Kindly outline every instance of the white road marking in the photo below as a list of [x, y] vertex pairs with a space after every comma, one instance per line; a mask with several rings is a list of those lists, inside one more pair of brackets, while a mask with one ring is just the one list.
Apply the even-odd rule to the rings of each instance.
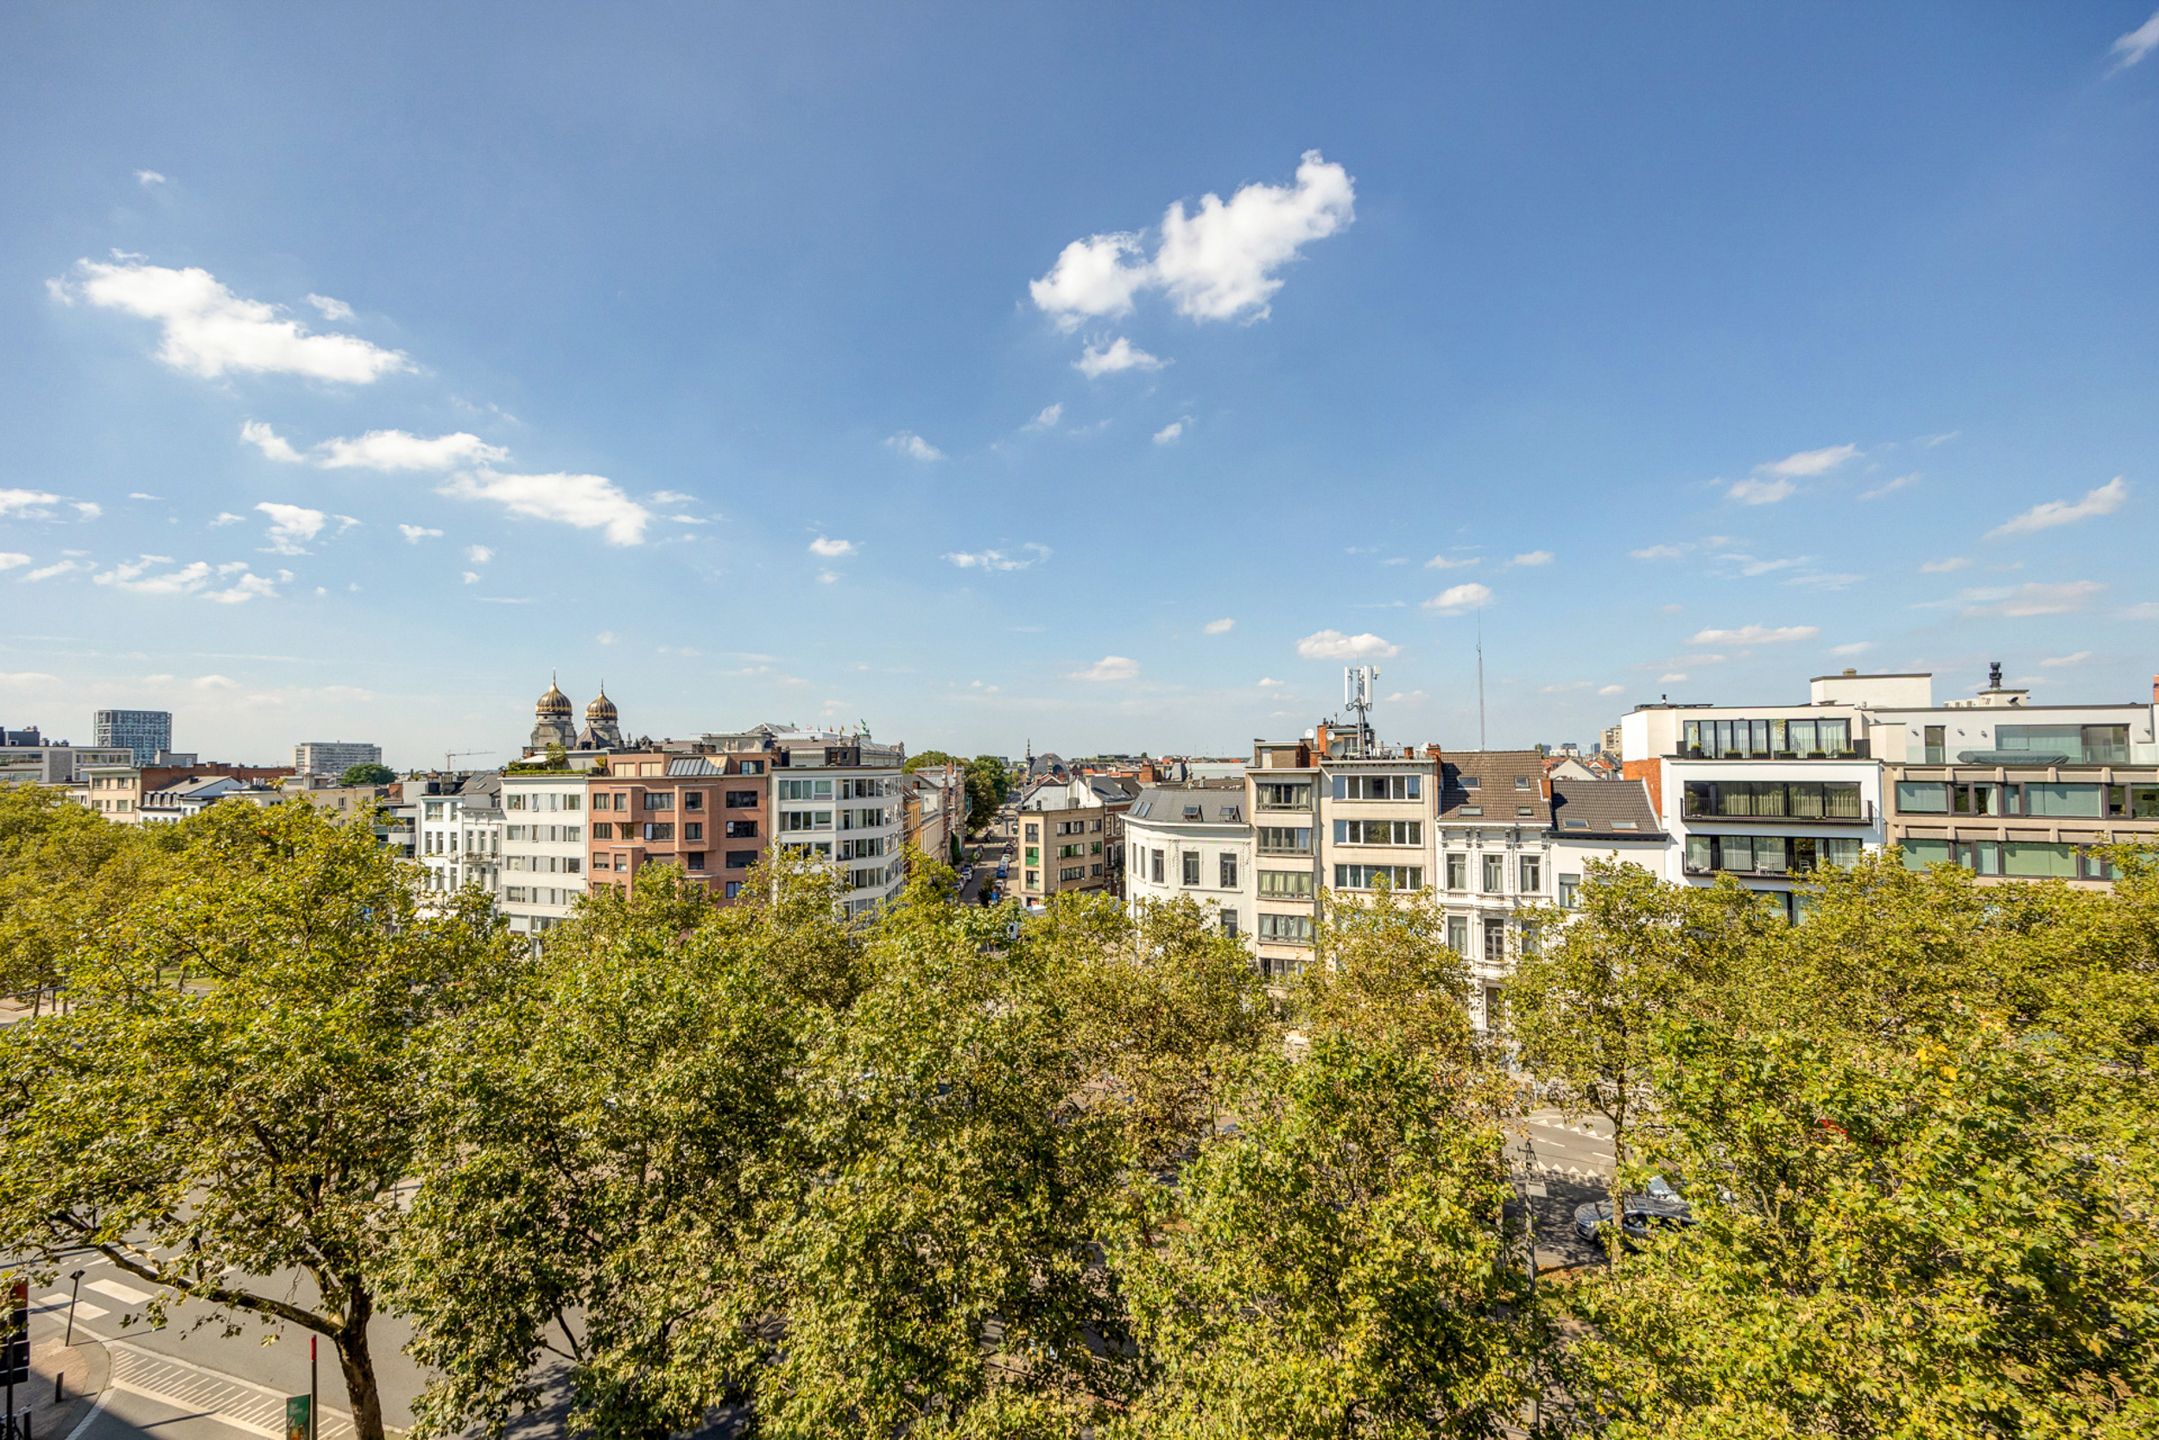
[[[61, 1315], [66, 1314], [70, 1297], [66, 1294], [56, 1293], [38, 1298], [37, 1305], [41, 1310]], [[110, 1314], [105, 1308], [89, 1302], [77, 1301], [74, 1311], [78, 1319], [95, 1320]]]
[[[284, 1436], [285, 1395], [260, 1384], [185, 1360], [176, 1359], [123, 1342], [106, 1341], [112, 1360], [110, 1388], [209, 1413], [228, 1425], [276, 1440]], [[350, 1440], [355, 1433], [348, 1413], [324, 1407], [318, 1418], [319, 1440]]]
[[142, 1305], [153, 1298], [150, 1294], [115, 1280], [105, 1279], [95, 1279], [87, 1282], [87, 1288], [101, 1293], [130, 1307]]

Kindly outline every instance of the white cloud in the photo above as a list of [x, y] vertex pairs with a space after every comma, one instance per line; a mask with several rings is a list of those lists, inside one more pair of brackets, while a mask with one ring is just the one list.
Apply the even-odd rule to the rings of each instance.
[[1443, 554], [1436, 555], [1426, 562], [1425, 568], [1442, 570], [1474, 567], [1481, 563], [1481, 557], [1452, 557]]
[[32, 558], [27, 554], [19, 552], [0, 552], [0, 572], [21, 567], [28, 564]]
[[809, 552], [820, 557], [830, 559], [850, 556], [857, 552], [857, 543], [850, 540], [819, 535], [808, 544]]
[[1539, 567], [1551, 564], [1555, 556], [1552, 552], [1545, 550], [1536, 550], [1514, 556], [1510, 562], [1510, 566], [1524, 568]]
[[1658, 677], [1658, 683], [1683, 683], [1689, 681], [1689, 676], [1683, 672], [1667, 672]]
[[1670, 543], [1660, 543], [1629, 551], [1631, 558], [1648, 561], [1663, 560], [1683, 558], [1688, 552], [1689, 547]]
[[1136, 678], [1140, 672], [1139, 664], [1130, 658], [1116, 655], [1107, 655], [1093, 664], [1068, 674], [1067, 678], [1082, 681], [1103, 683], [1128, 681]]
[[231, 373], [288, 374], [341, 383], [367, 383], [413, 367], [403, 352], [383, 349], [352, 335], [310, 333], [302, 323], [284, 316], [277, 306], [239, 297], [203, 268], [176, 269], [146, 264], [138, 257], [118, 257], [113, 263], [78, 260], [71, 278], [54, 293], [157, 322], [162, 332], [157, 358], [170, 367], [208, 379]]
[[1034, 304], [1069, 332], [1085, 319], [1122, 316], [1131, 310], [1134, 293], [1152, 281], [1150, 267], [1143, 261], [1134, 265], [1127, 261], [1142, 254], [1141, 236], [1127, 232], [1095, 235], [1066, 245], [1048, 274], [1029, 283], [1029, 292]]
[[1796, 488], [1788, 478], [1749, 478], [1733, 482], [1727, 492], [1730, 498], [1745, 504], [1758, 505], [1780, 502], [1794, 493]]
[[85, 522], [99, 518], [103, 514], [102, 506], [95, 502], [85, 501], [70, 502], [72, 507], [77, 513], [79, 521]]
[[1372, 633], [1350, 635], [1336, 629], [1324, 629], [1300, 639], [1296, 645], [1298, 656], [1307, 659], [1359, 660], [1393, 658], [1401, 648]]
[[827, 569], [818, 572], [816, 576], [818, 583], [829, 585], [837, 583], [840, 578], [839, 573], [833, 570]]
[[1819, 635], [1819, 628], [1814, 626], [1767, 627], [1759, 625], [1747, 625], [1739, 628], [1699, 630], [1687, 643], [1700, 646], [1719, 645], [1747, 645], [1785, 643], [1811, 639]]
[[1132, 345], [1128, 338], [1118, 336], [1106, 348], [1089, 343], [1074, 366], [1090, 379], [1103, 375], [1134, 369], [1150, 371], [1162, 368], [1167, 362]]
[[1053, 429], [1060, 423], [1064, 408], [1062, 402], [1055, 402], [1041, 409], [1023, 428], [1027, 430], [1039, 431]]
[[516, 515], [567, 524], [577, 528], [602, 530], [611, 544], [626, 546], [640, 544], [653, 514], [606, 477], [576, 473], [507, 474], [488, 469], [452, 476], [438, 491], [455, 498], [493, 501]]
[[221, 511], [209, 524], [209, 528], [220, 528], [234, 524], [245, 523], [246, 517], [238, 513]]
[[343, 301], [332, 297], [310, 292], [305, 298], [326, 320], [334, 322], [353, 319], [355, 315], [354, 307]]
[[973, 552], [947, 552], [942, 558], [957, 568], [1004, 572], [1026, 569], [1047, 560], [1053, 554], [1050, 547], [1034, 542], [1026, 542], [1012, 552], [994, 548]]
[[268, 423], [254, 420], [244, 421], [239, 434], [243, 442], [255, 446], [266, 458], [281, 463], [301, 464], [304, 457], [286, 440], [277, 434]]
[[478, 572], [467, 570], [461, 573], [462, 583], [466, 585], [478, 584], [482, 577]]
[[1226, 617], [1209, 621], [1202, 628], [1204, 634], [1211, 636], [1226, 634], [1233, 630], [1236, 622], [1233, 618]]
[[2006, 618], [2020, 618], [2071, 613], [2082, 609], [2105, 587], [2097, 582], [2074, 581], [2057, 583], [2028, 582], [2019, 586], [1970, 590], [1961, 592], [1962, 614], [1967, 617], [1996, 616]]
[[944, 452], [913, 432], [904, 430], [884, 439], [884, 444], [915, 460], [926, 462], [937, 461], [945, 458]]
[[1491, 602], [1493, 591], [1487, 586], [1473, 581], [1446, 588], [1438, 595], [1426, 601], [1423, 608], [1445, 615], [1455, 615], [1482, 608]]
[[1868, 641], [1848, 642], [1830, 647], [1829, 654], [1841, 657], [1849, 657], [1861, 655], [1874, 648], [1874, 642]]
[[1801, 567], [1811, 563], [1812, 557], [1804, 556], [1764, 559], [1737, 553], [1726, 553], [1715, 557], [1720, 564], [1731, 567], [1740, 577], [1753, 578], [1783, 570]]
[[79, 571], [85, 571], [93, 568], [85, 561], [74, 559], [65, 559], [27, 572], [22, 578], [23, 583], [36, 583]]
[[139, 169], [134, 172], [134, 177], [142, 187], [147, 189], [168, 183], [167, 177], [160, 172], [150, 169]]
[[49, 506], [59, 503], [60, 497], [56, 493], [17, 488], [0, 488], [0, 519], [12, 516], [22, 519], [34, 519], [49, 518]]
[[442, 537], [444, 533], [441, 529], [411, 524], [400, 523], [397, 528], [407, 543], [417, 543], [424, 539]]
[[1807, 588], [1836, 591], [1847, 589], [1864, 581], [1867, 577], [1857, 572], [1817, 572], [1792, 577], [1782, 582], [1786, 587]]
[[275, 581], [291, 579], [290, 572], [281, 571], [274, 577], [255, 574], [245, 562], [227, 562], [215, 565], [200, 560], [178, 566], [167, 556], [143, 555], [94, 576], [94, 582], [131, 593], [158, 597], [192, 596], [218, 603], [239, 604], [257, 598], [275, 598]]
[[1190, 417], [1184, 417], [1165, 426], [1153, 435], [1153, 443], [1159, 446], [1171, 444], [1180, 438], [1190, 421]]
[[476, 544], [466, 547], [465, 554], [468, 562], [477, 565], [484, 565], [490, 562], [494, 556], [494, 552], [491, 547]]
[[595, 637], [596, 642], [603, 646], [613, 646], [617, 641], [617, 635], [612, 631], [601, 631]]
[[1271, 677], [1263, 677], [1256, 682], [1257, 688], [1268, 689], [1282, 687], [1287, 683], [1279, 679]]
[[161, 500], [163, 497], [146, 492], [135, 491], [128, 494], [128, 498], [135, 501], [152, 502]]
[[2124, 69], [2139, 63], [2159, 45], [2159, 11], [2155, 11], [2152, 16], [2137, 28], [2116, 38], [2110, 49], [2110, 54], [2117, 57], [2116, 71]]
[[660, 490], [652, 493], [649, 498], [653, 504], [663, 506], [677, 506], [697, 503], [698, 497], [688, 493], [669, 490]]
[[1395, 704], [1418, 704], [1429, 698], [1426, 692], [1420, 689], [1390, 692], [1383, 697], [1384, 703]]
[[304, 545], [315, 538], [323, 529], [328, 518], [324, 512], [306, 507], [276, 502], [263, 502], [254, 506], [255, 510], [269, 517], [268, 536], [270, 551], [283, 555], [298, 555], [308, 553]]
[[1924, 562], [1919, 568], [1919, 573], [1924, 574], [1950, 573], [1967, 567], [1973, 562], [1967, 557], [1955, 556]]
[[1196, 319], [1264, 318], [1283, 281], [1276, 272], [1295, 259], [1305, 245], [1338, 232], [1354, 219], [1354, 184], [1345, 169], [1312, 149], [1302, 155], [1293, 187], [1253, 183], [1240, 188], [1226, 203], [1212, 192], [1202, 197], [1197, 213], [1188, 217], [1180, 201], [1166, 211], [1153, 271], [1180, 313]]
[[[1862, 492], [1858, 498], [1864, 501], [1876, 500], [1919, 483], [1921, 476], [1918, 472], [1910, 472], [1896, 477], [1880, 485]], [[1934, 443], [1950, 437], [1939, 437]]]
[[1549, 695], [1568, 693], [1591, 688], [1593, 682], [1585, 681], [1573, 681], [1571, 682], [1555, 682], [1540, 687], [1539, 693]]
[[2062, 656], [2042, 658], [2039, 663], [2042, 667], [2059, 668], [2076, 666], [2089, 660], [2093, 652], [2087, 649], [2078, 651]]
[[2051, 501], [2042, 503], [2016, 516], [1988, 533], [1990, 539], [2016, 534], [2034, 532], [2114, 513], [2126, 502], [2129, 488], [2124, 477], [2117, 476], [2105, 484], [2089, 491], [2078, 501]]
[[1597, 690], [1597, 695], [1605, 697], [1617, 696], [1624, 693], [1625, 687], [1616, 683], [1603, 686]]
[[508, 459], [508, 449], [484, 441], [470, 433], [460, 432], [426, 438], [395, 429], [371, 431], [356, 437], [334, 438], [315, 446], [312, 462], [324, 469], [364, 469], [385, 472], [444, 472], [464, 466], [488, 466]]

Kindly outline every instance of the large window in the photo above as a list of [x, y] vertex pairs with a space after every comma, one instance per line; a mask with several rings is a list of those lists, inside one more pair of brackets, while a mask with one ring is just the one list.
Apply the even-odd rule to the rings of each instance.
[[783, 778], [777, 782], [780, 800], [803, 801], [815, 799], [830, 800], [833, 795], [833, 782], [830, 778], [814, 779]]
[[1313, 921], [1309, 915], [1279, 914], [1263, 912], [1257, 916], [1257, 933], [1260, 940], [1298, 944], [1310, 944], [1313, 937]]
[[2094, 818], [2102, 816], [2106, 808], [2103, 788], [2095, 784], [2048, 783], [2030, 782], [2022, 786], [2025, 814], [2033, 816], [2056, 816]]
[[1238, 858], [1233, 852], [1222, 852], [1219, 857], [1219, 879], [1220, 889], [1235, 889], [1238, 883]]
[[1412, 800], [1421, 798], [1421, 774], [1358, 774], [1332, 776], [1332, 797], [1337, 800]]
[[1858, 782], [1690, 781], [1684, 785], [1684, 813], [1690, 819], [1744, 818], [1786, 818], [1804, 820], [1860, 820], [1866, 818]]
[[1413, 891], [1423, 888], [1423, 868], [1416, 866], [1335, 865], [1335, 888], [1346, 890], [1367, 890], [1376, 888], [1383, 879], [1391, 889], [1399, 891]]
[[1802, 874], [1824, 865], [1848, 866], [1858, 862], [1862, 842], [1856, 837], [1817, 837], [1766, 835], [1689, 835], [1683, 866], [1688, 873], [1722, 872], [1771, 875]]
[[1447, 917], [1447, 940], [1449, 947], [1464, 958], [1468, 958], [1469, 950], [1469, 921], [1467, 917], [1456, 915]]
[[2021, 724], [1996, 727], [1995, 748], [2004, 751], [2031, 752], [2036, 764], [2043, 755], [2061, 756], [2066, 762], [2087, 764], [2126, 763], [2129, 758], [2128, 725]]
[[1961, 841], [1914, 839], [1901, 842], [1903, 861], [1909, 869], [1924, 869], [1936, 863], [1951, 863], [1981, 875], [2026, 879], [2058, 878], [2111, 881], [2119, 878], [2116, 869], [2103, 855], [2065, 843], [2033, 841]]
[[1200, 884], [1201, 874], [1201, 855], [1195, 851], [1187, 851], [1182, 856], [1182, 885], [1195, 888]]
[[1311, 854], [1312, 832], [1310, 827], [1263, 827], [1257, 829], [1257, 848], [1261, 854]]
[[1522, 857], [1519, 863], [1520, 892], [1527, 895], [1541, 894], [1541, 859], [1537, 857]]
[[1257, 872], [1257, 892], [1262, 898], [1283, 899], [1308, 899], [1314, 894], [1313, 877], [1308, 871], [1289, 871], [1262, 869]]
[[1504, 857], [1499, 855], [1484, 855], [1482, 859], [1482, 891], [1487, 894], [1501, 894], [1504, 888]]
[[1504, 962], [1506, 958], [1506, 925], [1503, 919], [1487, 918], [1482, 921], [1484, 959], [1488, 962]]
[[1450, 853], [1445, 856], [1446, 889], [1451, 892], [1458, 892], [1467, 889], [1468, 856], [1458, 853]]
[[1809, 718], [1805, 719], [1755, 719], [1685, 720], [1682, 731], [1682, 753], [1693, 758], [1831, 758], [1855, 755], [1848, 718]]
[[1310, 809], [1313, 789], [1311, 782], [1283, 782], [1268, 781], [1256, 783], [1256, 806], [1260, 809]]
[[1422, 844], [1422, 824], [1418, 821], [1338, 820], [1334, 823], [1334, 843], [1339, 844], [1383, 846], [1412, 846]]

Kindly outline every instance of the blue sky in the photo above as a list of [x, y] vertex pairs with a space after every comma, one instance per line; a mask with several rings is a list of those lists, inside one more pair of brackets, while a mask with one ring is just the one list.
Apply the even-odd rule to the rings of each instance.
[[368, 7], [331, 16], [261, 7], [9, 7], [0, 28], [0, 721], [86, 737], [95, 706], [169, 705], [183, 748], [271, 757], [301, 738], [378, 738], [398, 763], [517, 744], [551, 669], [581, 702], [604, 677], [633, 731], [683, 735], [770, 719], [857, 721], [918, 748], [1238, 751], [1332, 709], [1347, 658], [1379, 663], [1387, 735], [1473, 747], [1480, 614], [1492, 744], [1585, 739], [1642, 699], [1788, 700], [1825, 669], [1934, 668], [1939, 694], [1976, 687], [1993, 657], [2049, 700], [2137, 698], [2159, 666], [2159, 279], [2159, 16], [2137, 4], [1814, 7], [1111, 7]]

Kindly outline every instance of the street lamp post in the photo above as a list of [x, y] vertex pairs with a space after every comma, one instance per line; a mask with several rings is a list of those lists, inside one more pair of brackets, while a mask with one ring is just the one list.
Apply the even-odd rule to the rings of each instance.
[[69, 1275], [72, 1282], [64, 1343], [64, 1347], [71, 1346], [76, 1304], [82, 1279], [86, 1272], [82, 1269], [77, 1269]]

